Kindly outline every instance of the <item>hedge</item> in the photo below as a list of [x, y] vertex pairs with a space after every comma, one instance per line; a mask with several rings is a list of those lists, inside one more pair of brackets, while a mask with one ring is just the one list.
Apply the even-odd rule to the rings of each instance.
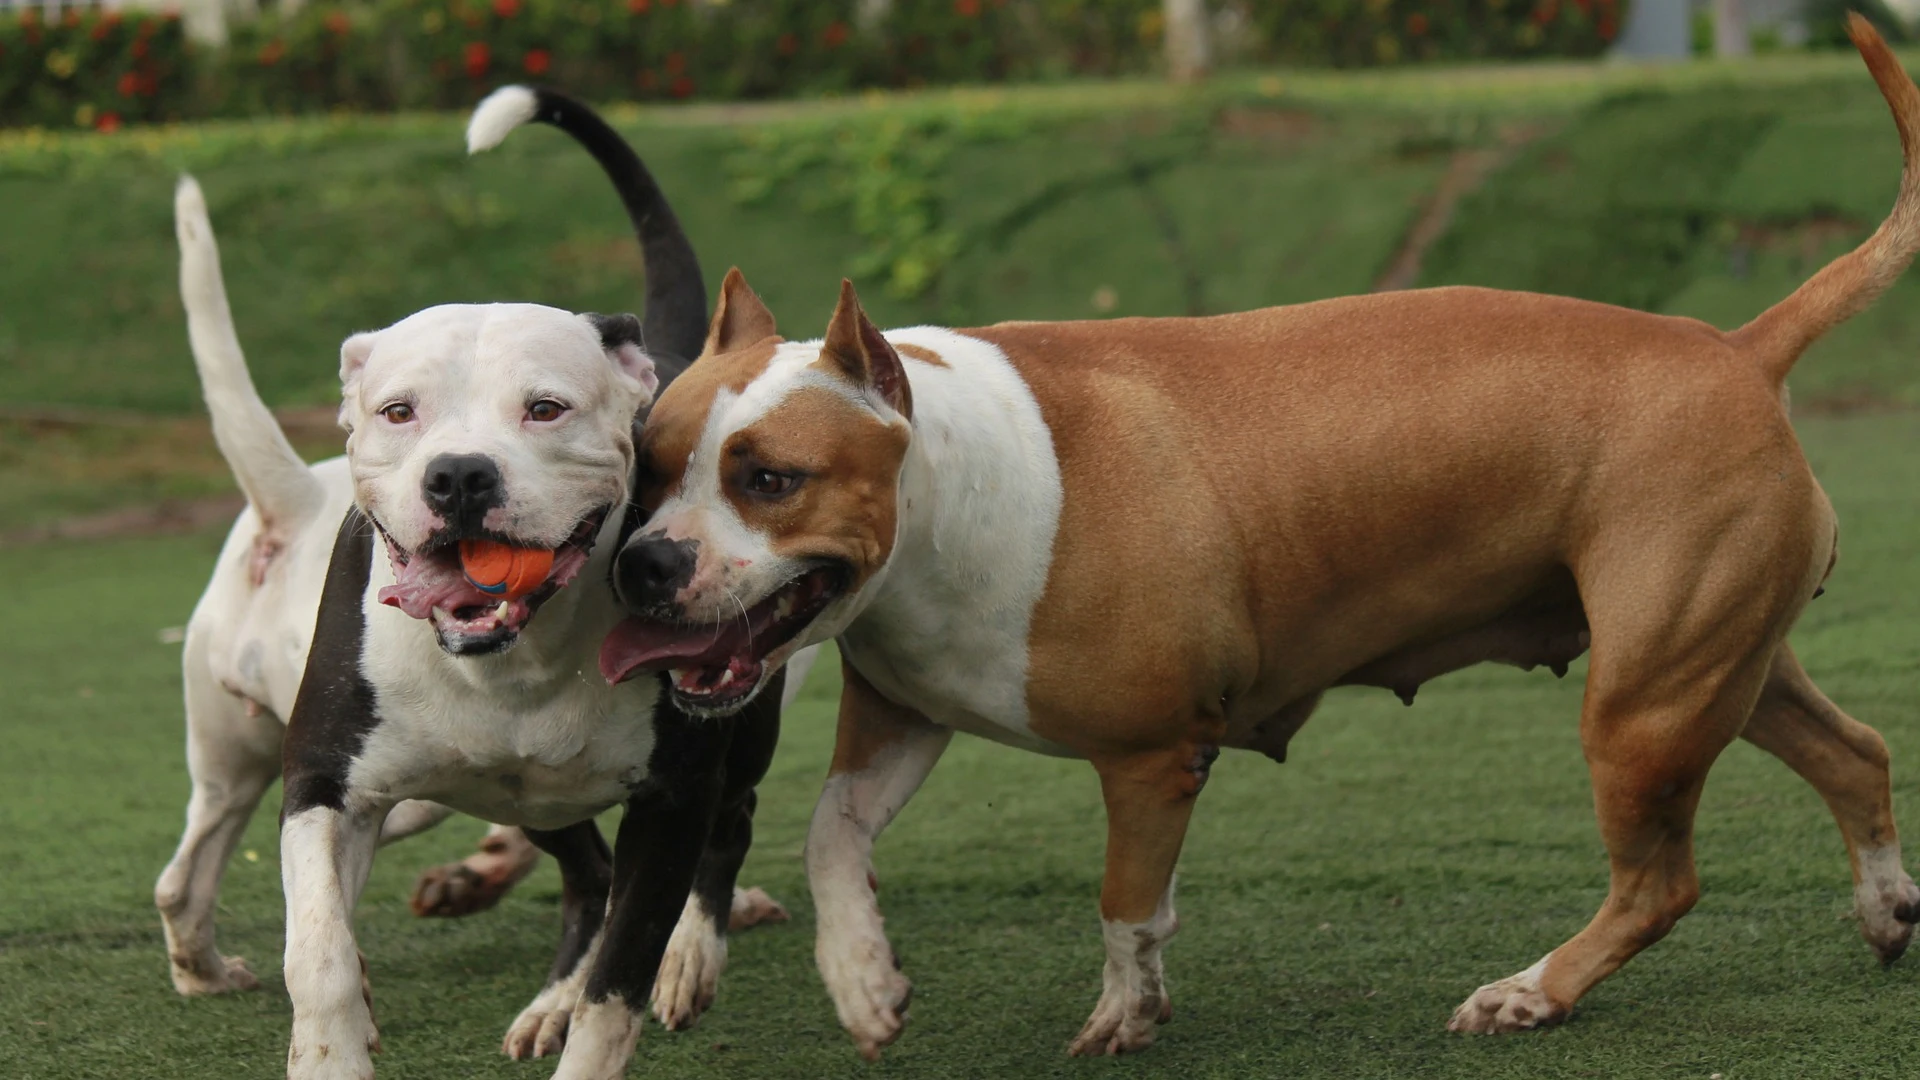
[[[110, 131], [130, 122], [343, 109], [376, 111], [466, 106], [503, 81], [531, 80], [558, 84], [590, 99], [751, 99], [913, 86], [1137, 73], [1155, 69], [1164, 32], [1160, 0], [899, 0], [873, 25], [861, 25], [853, 0], [365, 0], [355, 3], [320, 2], [235, 25], [224, 50], [191, 46], [176, 16], [70, 12], [50, 21], [32, 8], [0, 13], [0, 126], [91, 126]], [[1622, 0], [1253, 0], [1244, 6], [1243, 51], [1257, 60], [1366, 66], [1419, 60], [1595, 55], [1616, 34]]]

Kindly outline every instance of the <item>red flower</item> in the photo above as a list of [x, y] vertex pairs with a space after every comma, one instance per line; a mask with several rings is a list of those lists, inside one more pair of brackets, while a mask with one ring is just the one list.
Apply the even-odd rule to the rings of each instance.
[[158, 87], [158, 78], [151, 70], [145, 70], [138, 73], [136, 91], [140, 96], [152, 97], [157, 95]]
[[550, 66], [550, 54], [548, 50], [535, 48], [528, 51], [525, 55], [523, 61], [524, 70], [530, 75], [537, 77], [544, 74]]
[[501, 19], [512, 19], [518, 14], [521, 8], [521, 0], [493, 0], [493, 12]]
[[1597, 31], [1602, 41], [1612, 41], [1616, 35], [1617, 27], [1611, 15], [1603, 15], [1598, 22]]
[[148, 55], [149, 49], [149, 43], [144, 39], [136, 39], [132, 44], [130, 50], [131, 56], [136, 60], [143, 59]]
[[140, 39], [144, 39], [152, 36], [157, 31], [157, 25], [152, 18], [143, 18], [139, 23], [136, 30], [136, 36]]
[[258, 63], [265, 68], [273, 66], [283, 59], [286, 52], [286, 48], [283, 42], [277, 38], [269, 41], [261, 50], [258, 56]]
[[121, 16], [116, 12], [109, 12], [95, 21], [89, 32], [91, 39], [95, 41], [102, 41], [121, 23]]
[[477, 79], [485, 75], [490, 65], [490, 50], [487, 44], [480, 42], [470, 42], [464, 48], [464, 68], [469, 77]]
[[636, 84], [642, 91], [652, 91], [657, 87], [658, 81], [656, 73], [651, 69], [642, 69], [636, 76]]
[[1415, 37], [1424, 36], [1428, 29], [1428, 18], [1423, 14], [1415, 13], [1408, 16], [1406, 26], [1408, 33]]
[[799, 40], [795, 34], [788, 32], [781, 35], [778, 39], [776, 45], [776, 51], [783, 56], [791, 56], [797, 53], [799, 46]]
[[978, 16], [981, 11], [980, 0], [954, 0], [954, 11], [959, 15], [966, 18], [973, 18]]
[[323, 21], [326, 28], [335, 35], [345, 35], [351, 30], [351, 21], [344, 11], [336, 9], [328, 12]]
[[104, 134], [110, 134], [119, 130], [121, 126], [121, 119], [117, 113], [109, 111], [100, 114], [95, 123], [95, 130]]
[[67, 28], [76, 28], [80, 25], [82, 20], [79, 11], [70, 7], [65, 12], [62, 19], [62, 25]]
[[130, 71], [123, 74], [117, 82], [118, 93], [123, 97], [135, 97], [140, 89], [141, 80], [135, 72]]
[[1543, 0], [1535, 9], [1532, 14], [1533, 21], [1538, 25], [1544, 27], [1553, 21], [1558, 13], [1558, 0]]
[[680, 75], [685, 71], [686, 63], [684, 54], [677, 52], [672, 52], [665, 57], [665, 65], [667, 72], [671, 75]]
[[822, 37], [823, 43], [830, 49], [837, 48], [846, 42], [850, 34], [849, 28], [844, 22], [834, 21], [825, 28]]
[[670, 87], [670, 94], [676, 98], [686, 98], [694, 92], [694, 85], [691, 79], [683, 75], [675, 79]]
[[638, 15], [642, 15], [647, 13], [651, 5], [649, 0], [627, 0], [627, 7], [631, 14]]
[[36, 27], [39, 23], [38, 9], [32, 6], [27, 6], [19, 10], [18, 21], [22, 27]]

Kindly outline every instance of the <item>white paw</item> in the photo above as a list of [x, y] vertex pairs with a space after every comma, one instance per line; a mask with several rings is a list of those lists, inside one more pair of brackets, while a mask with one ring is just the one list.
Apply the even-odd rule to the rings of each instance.
[[546, 988], [519, 1015], [510, 1026], [501, 1046], [505, 1055], [514, 1060], [545, 1057], [560, 1053], [564, 1047], [573, 1013], [579, 1001], [580, 988], [576, 981], [570, 979]]
[[618, 995], [611, 995], [605, 1002], [586, 1002], [575, 1008], [571, 1033], [553, 1080], [622, 1080], [639, 1034], [643, 1014], [632, 1011]]
[[690, 901], [668, 944], [652, 993], [652, 1004], [655, 1015], [668, 1030], [686, 1030], [712, 1005], [727, 958], [727, 939], [718, 933], [696, 901]]
[[816, 960], [844, 1028], [849, 1032], [863, 1058], [877, 1061], [881, 1049], [896, 1040], [902, 1032], [911, 996], [911, 982], [899, 972], [897, 958], [877, 926], [830, 936], [823, 931], [816, 946]]
[[297, 1019], [289, 1051], [287, 1065], [287, 1080], [371, 1080], [373, 1073], [371, 1054], [378, 1049], [378, 1038], [369, 1025], [347, 1023], [329, 1024], [305, 1024]]
[[1072, 1056], [1093, 1056], [1116, 1055], [1144, 1050], [1153, 1043], [1156, 1025], [1167, 1022], [1172, 1016], [1171, 1000], [1164, 993], [1150, 994], [1109, 985], [1086, 1024], [1070, 1045], [1069, 1052]]
[[171, 963], [172, 980], [177, 992], [185, 996], [199, 996], [258, 989], [258, 979], [248, 968], [243, 958], [214, 955], [211, 959], [181, 965], [177, 960]]
[[1528, 970], [1478, 989], [1455, 1011], [1448, 1024], [1448, 1030], [1459, 1033], [1493, 1034], [1514, 1032], [1558, 1024], [1567, 1018], [1571, 1010], [1549, 998], [1541, 987], [1541, 975], [1547, 961], [1543, 960]]
[[733, 895], [729, 919], [729, 931], [737, 932], [767, 922], [787, 922], [790, 917], [786, 909], [762, 889], [755, 887], [744, 889], [736, 888]]
[[1905, 952], [1912, 938], [1916, 921], [1920, 921], [1920, 888], [1900, 865], [1898, 847], [1861, 852], [1862, 879], [1855, 889], [1855, 910], [1863, 937], [1883, 963], [1892, 963]]

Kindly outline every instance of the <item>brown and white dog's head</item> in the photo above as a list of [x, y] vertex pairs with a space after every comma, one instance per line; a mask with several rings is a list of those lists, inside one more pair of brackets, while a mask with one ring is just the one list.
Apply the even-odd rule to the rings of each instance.
[[[377, 525], [386, 542], [397, 581], [381, 591], [381, 600], [432, 624], [442, 646], [455, 654], [493, 653], [512, 646], [536, 610], [580, 572], [605, 521], [627, 501], [633, 454], [632, 419], [651, 400], [657, 381], [652, 360], [639, 348], [640, 322], [633, 315], [599, 316], [528, 304], [442, 305], [423, 310], [383, 330], [353, 335], [342, 345], [342, 424], [350, 433], [346, 447], [358, 506]], [[480, 539], [552, 551], [554, 558], [547, 580], [529, 594], [506, 601], [467, 580], [458, 552], [459, 542]]]
[[852, 619], [886, 565], [895, 543], [898, 478], [910, 437], [911, 394], [899, 356], [865, 315], [846, 281], [824, 341], [789, 343], [778, 337], [771, 314], [735, 269], [726, 278], [701, 357], [663, 393], [647, 419], [640, 449], [636, 495], [648, 517], [615, 558], [614, 589], [630, 616], [607, 637], [601, 653], [601, 672], [614, 683], [643, 671], [667, 671], [675, 704], [694, 715], [725, 715], [745, 706], [795, 651], [838, 634]]

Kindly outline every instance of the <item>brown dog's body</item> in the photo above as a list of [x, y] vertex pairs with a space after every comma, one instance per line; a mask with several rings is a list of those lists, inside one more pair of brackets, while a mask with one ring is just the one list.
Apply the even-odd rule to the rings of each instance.
[[[899, 1034], [908, 986], [894, 968], [870, 885], [872, 841], [924, 778], [955, 728], [1089, 760], [1100, 774], [1108, 813], [1105, 993], [1073, 1049], [1094, 1054], [1143, 1048], [1169, 1010], [1159, 951], [1173, 931], [1172, 875], [1195, 799], [1221, 746], [1279, 755], [1330, 685], [1385, 685], [1410, 700], [1421, 680], [1486, 659], [1559, 669], [1592, 646], [1581, 731], [1613, 877], [1607, 901], [1587, 928], [1524, 973], [1480, 989], [1454, 1015], [1456, 1030], [1507, 1031], [1561, 1020], [1590, 987], [1668, 931], [1698, 895], [1689, 834], [1702, 783], [1717, 754], [1740, 735], [1783, 758], [1829, 801], [1853, 859], [1863, 935], [1888, 960], [1907, 946], [1920, 894], [1900, 865], [1883, 741], [1819, 694], [1783, 642], [1835, 559], [1836, 520], [1790, 428], [1781, 381], [1806, 344], [1877, 297], [1920, 248], [1920, 94], [1863, 22], [1855, 39], [1894, 111], [1908, 158], [1899, 204], [1876, 236], [1739, 332], [1569, 299], [1468, 288], [1352, 298], [1215, 318], [1007, 324], [974, 331], [877, 333], [847, 288], [823, 344], [781, 344], [753, 293], [731, 275], [703, 358], [653, 407], [642, 501], [658, 514], [628, 551], [682, 552], [676, 572], [621, 586], [630, 609], [656, 619], [725, 624], [736, 602], [755, 628], [789, 617], [758, 614], [811, 573], [807, 604], [834, 580], [832, 597], [800, 631], [744, 631], [738, 657], [636, 631], [633, 664], [671, 667], [688, 693], [774, 668], [804, 642], [837, 634], [847, 676], [835, 762], [809, 839], [808, 866], [820, 915], [819, 961], [843, 1021], [870, 1056]], [[1048, 549], [1034, 561], [1016, 540], [1033, 527]]]

